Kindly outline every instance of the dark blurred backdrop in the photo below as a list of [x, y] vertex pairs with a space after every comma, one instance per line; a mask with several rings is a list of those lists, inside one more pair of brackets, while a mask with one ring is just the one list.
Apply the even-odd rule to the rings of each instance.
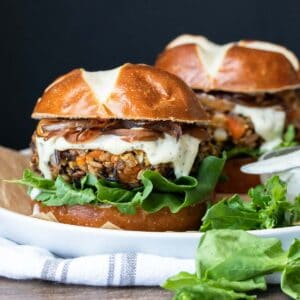
[[273, 0], [258, 1], [252, 0], [220, 1], [186, 0], [181, 1], [169, 0], [152, 1], [140, 0], [109, 0], [105, 1], [87, 0], [51, 0], [46, 1], [18, 0], [0, 0], [1, 66], [0, 144], [18, 149], [26, 147], [36, 122], [29, 118], [36, 100], [41, 94], [44, 88], [58, 76], [74, 68], [83, 67], [89, 70], [109, 69], [125, 62], [136, 62], [153, 63], [157, 54], [161, 51], [166, 43], [181, 33], [203, 34], [216, 42], [223, 43], [242, 38], [267, 40], [284, 45], [294, 51], [300, 56], [300, 1], [294, 0], [277, 1]]

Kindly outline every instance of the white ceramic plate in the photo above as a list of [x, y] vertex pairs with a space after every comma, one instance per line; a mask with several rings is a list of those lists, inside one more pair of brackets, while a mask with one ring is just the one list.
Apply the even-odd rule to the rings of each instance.
[[[45, 248], [58, 255], [64, 257], [74, 257], [86, 255], [123, 252], [140, 252], [164, 256], [173, 256], [183, 258], [194, 258], [195, 250], [197, 246], [201, 233], [197, 232], [145, 232], [105, 229], [94, 228], [57, 223], [34, 218], [16, 213], [0, 207], [0, 235], [21, 244], [27, 244]], [[294, 238], [300, 238], [300, 226], [282, 228], [265, 230], [256, 230], [251, 233], [263, 237], [274, 237], [281, 240], [284, 248], [288, 248]]]
[[[164, 256], [172, 256], [180, 258], [188, 258], [193, 259], [195, 255], [195, 251], [198, 244], [201, 233], [197, 232], [144, 232], [106, 229], [102, 229], [71, 225], [42, 220], [16, 213], [0, 207], [0, 236], [7, 238], [21, 244], [33, 245], [44, 248], [61, 257], [74, 257], [107, 253], [134, 252], [138, 252]], [[258, 230], [250, 231], [255, 235], [263, 237], [274, 237], [281, 240], [284, 248], [288, 248], [294, 238], [300, 238], [300, 226], [282, 228], [265, 230]], [[269, 283], [280, 283], [280, 274], [277, 273], [266, 278]]]

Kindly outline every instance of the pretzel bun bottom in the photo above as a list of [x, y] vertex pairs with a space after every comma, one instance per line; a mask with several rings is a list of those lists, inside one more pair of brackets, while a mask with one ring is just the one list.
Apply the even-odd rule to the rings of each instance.
[[243, 194], [247, 194], [250, 188], [260, 184], [260, 177], [257, 175], [246, 174], [240, 171], [241, 166], [255, 161], [255, 159], [247, 157], [249, 158], [237, 158], [229, 159], [226, 163], [224, 167], [223, 174], [227, 178], [223, 181], [219, 182], [216, 188], [216, 193], [227, 194], [236, 194], [234, 193]]
[[41, 212], [46, 213], [51, 212], [56, 218], [58, 222], [75, 225], [93, 227], [102, 227], [107, 228], [106, 224], [110, 224], [114, 227], [127, 230], [148, 231], [178, 231], [199, 230], [201, 223], [201, 219], [205, 212], [206, 208], [206, 203], [203, 202], [198, 204], [184, 208], [177, 213], [171, 213], [168, 208], [164, 208], [155, 213], [148, 213], [141, 209], [137, 209], [136, 214], [130, 215], [120, 213], [116, 207], [104, 207], [93, 205], [56, 206], [45, 206], [40, 203], [38, 203]]

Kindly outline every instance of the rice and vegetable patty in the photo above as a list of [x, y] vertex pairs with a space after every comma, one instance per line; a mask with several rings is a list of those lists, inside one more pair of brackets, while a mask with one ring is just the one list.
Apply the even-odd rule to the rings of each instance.
[[[55, 155], [51, 157], [50, 166], [52, 177], [55, 178], [60, 174], [67, 182], [77, 182], [88, 173], [92, 174], [100, 178], [104, 178], [108, 180], [119, 182], [127, 185], [131, 187], [139, 186], [140, 173], [144, 170], [148, 169], [157, 171], [167, 178], [174, 178], [174, 172], [171, 164], [169, 163], [161, 164], [154, 166], [150, 164], [145, 153], [142, 151], [137, 150], [124, 153], [120, 155], [115, 155], [99, 149], [95, 150], [81, 150], [72, 149], [64, 151], [55, 151]], [[32, 169], [39, 172], [38, 163], [38, 153], [35, 151], [31, 161]]]

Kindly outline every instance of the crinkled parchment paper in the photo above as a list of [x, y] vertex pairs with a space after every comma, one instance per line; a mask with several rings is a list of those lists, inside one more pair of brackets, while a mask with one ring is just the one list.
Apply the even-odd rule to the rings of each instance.
[[22, 177], [23, 170], [29, 166], [29, 157], [21, 154], [17, 151], [12, 150], [0, 146], [0, 206], [7, 209], [26, 215], [32, 215], [32, 203], [26, 191], [26, 187], [20, 185], [3, 182], [3, 179], [18, 179]]

